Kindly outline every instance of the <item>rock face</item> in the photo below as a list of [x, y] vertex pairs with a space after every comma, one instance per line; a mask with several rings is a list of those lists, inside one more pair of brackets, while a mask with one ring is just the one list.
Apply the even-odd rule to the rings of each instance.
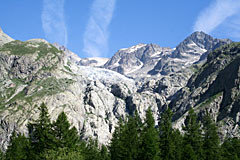
[[[227, 128], [227, 133], [231, 135], [235, 134], [235, 125], [239, 120], [238, 108], [239, 104], [239, 45], [235, 44], [220, 48], [209, 55], [206, 63], [201, 67], [199, 60], [204, 60], [204, 55], [213, 49], [224, 44], [230, 43], [230, 41], [218, 40], [212, 38], [200, 32], [196, 32], [188, 38], [175, 49], [165, 48], [152, 44], [141, 44], [125, 49], [121, 49], [110, 59], [93, 58], [81, 59], [75, 54], [64, 47], [56, 44], [51, 44], [42, 39], [34, 39], [24, 42], [20, 41], [6, 40], [0, 46], [0, 145], [2, 150], [6, 149], [11, 133], [15, 130], [18, 132], [27, 133], [26, 125], [31, 121], [37, 118], [39, 112], [36, 108], [43, 102], [47, 104], [52, 120], [55, 120], [60, 112], [64, 111], [67, 115], [71, 123], [83, 134], [86, 139], [90, 137], [97, 138], [100, 143], [108, 143], [119, 119], [131, 114], [137, 109], [142, 119], [145, 115], [145, 112], [150, 106], [156, 119], [165, 106], [172, 100], [170, 104], [175, 112], [176, 126], [180, 126], [180, 122], [184, 121], [184, 116], [191, 105], [196, 108], [202, 108], [197, 106], [207, 106], [217, 121], [222, 122], [231, 123], [231, 125], [222, 125]], [[201, 109], [198, 114], [202, 115], [204, 113]], [[196, 71], [189, 81], [187, 80]], [[182, 89], [176, 93], [181, 87]]]
[[77, 55], [71, 51], [67, 49], [67, 48], [56, 43], [52, 44], [58, 49], [64, 52], [65, 54], [68, 58], [69, 59], [73, 62], [73, 61], [79, 65], [83, 66], [100, 67], [101, 67], [110, 59], [108, 58], [95, 57], [89, 58], [81, 58]]
[[176, 122], [176, 126], [180, 126], [183, 121], [183, 115], [192, 107], [197, 111], [200, 119], [206, 112], [210, 113], [215, 121], [219, 124], [222, 136], [239, 136], [240, 130], [239, 131], [240, 99], [240, 43], [234, 43], [221, 47], [208, 55], [207, 61], [200, 69], [196, 74], [194, 74], [188, 82], [186, 87], [183, 88], [175, 94], [175, 99], [173, 99], [170, 105], [175, 113], [174, 118]]
[[0, 82], [1, 86], [0, 91], [0, 143], [2, 150], [6, 149], [11, 133], [15, 130], [18, 132], [27, 133], [26, 125], [31, 121], [37, 118], [39, 113], [36, 106], [39, 106], [43, 101], [48, 107], [52, 120], [55, 120], [60, 112], [64, 111], [67, 115], [71, 123], [77, 128], [79, 132], [83, 132], [85, 138], [91, 137], [98, 138], [100, 143], [108, 143], [114, 130], [119, 118], [125, 118], [128, 114], [132, 114], [136, 107], [143, 119], [145, 112], [150, 105], [157, 117], [158, 108], [165, 103], [165, 99], [157, 94], [149, 92], [137, 92], [137, 88], [134, 80], [128, 78], [116, 72], [105, 69], [79, 65], [64, 49], [60, 50], [55, 47], [44, 40], [38, 39], [23, 42], [21, 41], [14, 41], [7, 43], [0, 47]]
[[206, 56], [212, 51], [217, 48], [223, 45], [231, 43], [231, 41], [230, 40], [220, 39], [215, 39], [212, 37], [202, 32], [194, 32], [182, 42], [177, 46], [170, 56], [166, 56], [162, 58], [150, 73], [155, 74], [159, 73], [163, 75], [166, 75], [179, 72], [186, 72], [186, 68], [188, 69], [192, 67], [193, 64], [197, 64], [201, 62], [206, 60]]
[[206, 57], [210, 52], [219, 47], [223, 45], [231, 43], [231, 40], [220, 39], [216, 39], [202, 32], [194, 32], [182, 42], [174, 49], [163, 47], [153, 44], [139, 44], [126, 49], [121, 49], [102, 67], [116, 71], [122, 74], [132, 78], [136, 81], [139, 91], [145, 90], [151, 88], [153, 92], [156, 92], [162, 95], [166, 98], [170, 98], [176, 91], [185, 86], [188, 80], [195, 71], [206, 61]]
[[3, 32], [2, 28], [0, 26], [0, 46], [6, 43], [13, 41], [15, 39], [13, 39], [9, 36]]
[[104, 69], [105, 68], [116, 71], [122, 74], [127, 75], [134, 78], [139, 77], [143, 77], [147, 75], [147, 74], [156, 64], [164, 55], [168, 55], [172, 53], [172, 49], [168, 48], [164, 48], [154, 44], [139, 44], [126, 49], [121, 49], [104, 65]]

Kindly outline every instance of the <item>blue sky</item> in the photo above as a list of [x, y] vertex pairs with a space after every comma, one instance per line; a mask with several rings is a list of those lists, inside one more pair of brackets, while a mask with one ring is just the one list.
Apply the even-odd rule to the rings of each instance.
[[0, 11], [0, 25], [7, 34], [16, 39], [24, 41], [33, 38], [43, 38], [51, 42], [57, 42], [66, 46], [81, 57], [90, 57], [94, 56], [103, 57], [111, 57], [119, 48], [126, 48], [139, 43], [154, 43], [161, 46], [174, 48], [180, 42], [194, 31], [201, 30], [217, 38], [229, 38], [235, 41], [240, 41], [240, 0], [205, 0], [201, 1], [185, 0], [169, 0], [165, 1], [155, 0], [20, 0], [6, 0], [1, 2]]

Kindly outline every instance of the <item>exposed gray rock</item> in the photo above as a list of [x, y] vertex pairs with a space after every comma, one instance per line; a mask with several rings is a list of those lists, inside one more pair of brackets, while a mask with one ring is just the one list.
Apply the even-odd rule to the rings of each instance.
[[239, 135], [240, 131], [238, 125], [239, 127], [239, 121], [240, 91], [240, 47], [239, 43], [232, 43], [232, 44], [224, 46], [216, 50], [209, 55], [207, 61], [196, 74], [194, 74], [188, 82], [187, 86], [179, 91], [175, 95], [175, 99], [173, 99], [170, 105], [175, 113], [174, 118], [177, 122], [181, 123], [182, 116], [192, 107], [196, 109], [199, 113], [200, 118], [208, 111], [212, 116], [214, 120], [218, 123], [221, 128], [221, 132], [223, 137], [228, 136], [232, 136]]
[[0, 46], [4, 44], [10, 42], [15, 40], [3, 32], [2, 28], [0, 26]]
[[65, 52], [56, 48], [43, 40], [32, 40], [27, 42], [15, 41], [11, 42], [0, 47], [0, 81], [1, 85], [0, 92], [0, 117], [1, 121], [0, 128], [0, 144], [2, 149], [6, 149], [10, 136], [13, 130], [27, 134], [27, 124], [38, 117], [38, 112], [37, 108], [43, 101], [48, 107], [52, 120], [55, 120], [60, 112], [64, 111], [67, 115], [71, 123], [80, 131], [84, 131], [83, 138], [86, 139], [90, 137], [98, 138], [99, 142], [104, 144], [108, 143], [114, 130], [119, 118], [124, 118], [133, 112], [135, 108], [130, 107], [135, 106], [139, 109], [140, 115], [143, 118], [145, 114], [145, 110], [151, 106], [155, 114], [156, 119], [158, 108], [165, 103], [163, 98], [156, 93], [138, 93], [134, 80], [128, 78], [116, 72], [105, 69], [79, 65]]
[[104, 66], [104, 68], [110, 69], [118, 72], [122, 74], [127, 75], [134, 78], [139, 77], [144, 77], [156, 64], [161, 58], [163, 56], [171, 53], [172, 49], [168, 48], [164, 48], [154, 44], [139, 44], [126, 49], [120, 49]]
[[214, 38], [202, 32], [195, 32], [188, 37], [182, 42], [174, 49], [163, 47], [153, 44], [140, 44], [125, 49], [121, 49], [102, 67], [116, 71], [122, 74], [132, 78], [135, 80], [139, 91], [148, 90], [160, 94], [166, 98], [170, 100], [174, 93], [180, 89], [185, 86], [188, 80], [194, 72], [196, 72], [200, 67], [206, 60], [206, 56], [213, 50], [225, 44], [231, 43], [231, 41], [229, 40], [214, 39]]
[[[82, 59], [64, 47], [56, 44], [53, 45], [42, 39], [35, 39], [24, 42], [18, 41], [11, 41], [0, 46], [0, 141], [1, 149], [6, 149], [11, 134], [14, 129], [18, 132], [27, 133], [26, 125], [33, 120], [38, 118], [39, 110], [36, 108], [43, 102], [47, 104], [52, 121], [56, 119], [59, 113], [63, 111], [66, 113], [71, 123], [83, 134], [82, 138], [87, 139], [90, 137], [98, 138], [99, 142], [105, 144], [109, 142], [115, 127], [120, 118], [125, 118], [137, 109], [141, 118], [144, 118], [146, 111], [150, 106], [153, 112], [155, 120], [166, 105], [171, 100], [170, 105], [176, 113], [174, 117], [176, 121], [175, 126], [180, 127], [190, 106], [195, 107], [200, 117], [204, 115], [207, 109], [217, 121], [227, 123], [220, 128], [226, 132], [224, 135], [234, 136], [238, 131], [237, 127], [239, 122], [239, 75], [239, 53], [238, 46], [232, 48], [224, 47], [208, 56], [207, 63], [202, 67], [198, 62], [201, 56], [209, 51], [203, 52], [209, 48], [215, 48], [201, 40], [209, 39], [216, 47], [218, 43], [202, 33], [195, 33], [190, 40], [179, 45], [178, 49], [163, 48], [152, 44], [141, 44], [125, 49], [120, 50], [103, 66], [98, 62], [103, 62], [101, 58], [94, 58]], [[222, 40], [219, 45], [226, 44]], [[182, 89], [176, 93], [181, 87]]]

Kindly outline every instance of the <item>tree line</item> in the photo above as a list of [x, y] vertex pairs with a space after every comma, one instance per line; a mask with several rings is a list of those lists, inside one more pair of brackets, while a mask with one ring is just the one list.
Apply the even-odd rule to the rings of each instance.
[[119, 120], [118, 125], [115, 129], [110, 144], [106, 146], [98, 144], [97, 140], [90, 139], [87, 141], [82, 140], [79, 135], [76, 128], [71, 126], [66, 115], [63, 111], [54, 122], [51, 122], [46, 105], [42, 104], [39, 108], [40, 112], [39, 118], [33, 122], [28, 124], [28, 138], [24, 135], [13, 132], [8, 148], [5, 153], [0, 153], [0, 159], [7, 160], [187, 160], [240, 160], [240, 140], [237, 138], [228, 138], [221, 145], [218, 133], [218, 128], [208, 114], [204, 117], [203, 122], [198, 121], [197, 116], [193, 109], [190, 109], [183, 128], [183, 133], [178, 130], [173, 128], [172, 123], [172, 113], [170, 109], [167, 109], [160, 117], [158, 124], [156, 128], [154, 117], [150, 108], [146, 111], [146, 116], [143, 122], [137, 112], [130, 116], [125, 120]]
[[173, 114], [169, 108], [164, 112], [163, 112], [159, 121], [158, 127], [156, 127], [154, 119], [150, 107], [146, 113], [146, 117], [143, 124], [136, 111], [133, 117], [129, 117], [127, 121], [119, 121], [119, 124], [114, 133], [109, 148], [110, 156], [112, 160], [240, 160], [240, 140], [237, 138], [228, 138], [221, 144], [218, 133], [218, 129], [215, 123], [211, 118], [209, 114], [206, 114], [201, 123], [197, 118], [197, 114], [191, 108], [186, 117], [184, 126], [182, 127], [183, 131], [181, 133], [178, 129], [174, 129], [172, 125], [172, 116]]

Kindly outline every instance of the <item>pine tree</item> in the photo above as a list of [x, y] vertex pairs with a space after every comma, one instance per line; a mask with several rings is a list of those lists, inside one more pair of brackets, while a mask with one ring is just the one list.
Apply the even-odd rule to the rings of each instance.
[[56, 149], [56, 139], [53, 132], [52, 125], [50, 121], [50, 117], [46, 106], [44, 103], [42, 103], [39, 108], [40, 112], [39, 118], [35, 121], [34, 122], [29, 124], [28, 126], [30, 139], [32, 148], [32, 151], [30, 151], [31, 157], [31, 159], [42, 159], [41, 156], [43, 154], [49, 150]]
[[141, 128], [142, 125], [141, 120], [138, 114], [137, 110], [135, 110], [134, 115], [129, 117], [126, 125], [125, 132], [123, 132], [123, 136], [124, 138], [123, 143], [125, 144], [125, 148], [128, 148], [127, 155], [128, 159], [132, 159], [133, 160], [138, 159], [139, 151], [140, 142]]
[[70, 150], [67, 148], [59, 148], [56, 150], [49, 150], [46, 152], [45, 152], [43, 156], [42, 156], [44, 160], [85, 160], [83, 156], [82, 150], [79, 148], [74, 149], [76, 150]]
[[186, 144], [183, 149], [182, 154], [182, 158], [181, 156], [182, 160], [197, 160], [197, 154], [196, 156], [194, 149], [193, 151], [193, 147], [189, 144]]
[[204, 159], [207, 160], [219, 160], [221, 157], [220, 146], [220, 142], [219, 137], [217, 131], [218, 129], [216, 125], [212, 120], [209, 114], [207, 114], [204, 118], [204, 128], [203, 126], [204, 132], [204, 138], [203, 147]]
[[120, 136], [120, 140], [122, 143], [121, 150], [124, 156], [124, 159], [129, 160], [127, 159], [131, 159], [133, 160], [137, 159], [138, 155], [139, 141], [139, 130], [136, 119], [134, 117], [130, 116], [129, 115], [128, 120], [125, 125], [122, 134]]
[[115, 128], [111, 141], [109, 148], [110, 154], [112, 160], [121, 160], [125, 157], [125, 153], [127, 152], [125, 147], [124, 146], [122, 139], [123, 139], [122, 135], [125, 128], [125, 123], [127, 122], [124, 122], [121, 118], [118, 122], [118, 124]]
[[119, 122], [119, 126], [115, 128], [109, 149], [110, 149], [111, 157], [111, 159], [118, 160], [129, 160], [129, 159], [133, 160], [138, 159], [139, 153], [140, 139], [141, 125], [141, 121], [139, 115], [136, 113], [137, 111], [134, 114], [134, 116], [130, 116], [128, 117], [128, 121], [124, 121], [124, 122], [120, 120]]
[[12, 134], [8, 148], [6, 152], [6, 160], [17, 160], [15, 159], [23, 160], [27, 160], [28, 156], [29, 141], [28, 140], [25, 136], [20, 134], [18, 135], [17, 136], [16, 132], [12, 132], [14, 133]]
[[100, 152], [100, 158], [101, 156], [100, 160], [110, 160], [110, 156], [108, 152], [107, 147], [104, 145], [102, 145]]
[[141, 150], [140, 156], [142, 160], [158, 160], [159, 158], [159, 136], [156, 128], [155, 127], [155, 121], [152, 114], [151, 108], [149, 108], [146, 113], [146, 116], [142, 133], [141, 138], [141, 146], [140, 150]]
[[[202, 136], [202, 132], [200, 128], [200, 125], [197, 120], [197, 116], [192, 108], [191, 108], [187, 117], [185, 123], [186, 123], [185, 127], [183, 127], [184, 132], [185, 130], [184, 139], [184, 146], [190, 147], [186, 145], [188, 144], [192, 147], [193, 151], [193, 154], [195, 154], [197, 158], [197, 159], [201, 159], [202, 155], [202, 145], [203, 141]], [[187, 151], [188, 149], [186, 148], [185, 150]]]
[[178, 129], [174, 129], [173, 133], [172, 134], [172, 140], [174, 143], [174, 154], [173, 152], [175, 159], [176, 160], [180, 160], [182, 159], [183, 145], [183, 137], [179, 130]]
[[75, 127], [70, 128], [71, 125], [70, 124], [65, 113], [63, 112], [61, 113], [60, 113], [56, 121], [53, 123], [54, 133], [56, 139], [56, 143], [57, 147], [62, 148], [74, 149], [77, 145], [79, 142], [79, 138], [78, 133]]
[[96, 140], [90, 139], [86, 145], [83, 150], [84, 158], [86, 160], [101, 160], [101, 155], [100, 151], [98, 147], [98, 141]]
[[240, 160], [240, 139], [236, 138], [229, 138], [225, 140], [221, 147], [222, 155], [222, 159], [225, 160]]
[[0, 149], [0, 160], [5, 160], [5, 155], [4, 154]]
[[174, 148], [175, 148], [173, 138], [172, 118], [172, 112], [169, 107], [162, 115], [162, 116], [159, 123], [160, 139], [160, 143], [159, 147], [161, 152], [160, 152], [161, 154], [160, 155], [161, 159], [166, 160], [173, 160], [175, 159]]

